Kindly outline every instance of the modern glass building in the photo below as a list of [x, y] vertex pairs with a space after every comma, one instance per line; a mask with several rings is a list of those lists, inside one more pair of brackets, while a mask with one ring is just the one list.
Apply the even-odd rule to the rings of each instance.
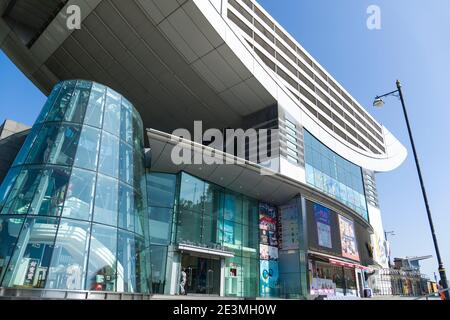
[[113, 90], [92, 81], [63, 81], [56, 85], [4, 181], [1, 188], [0, 216], [1, 222], [1, 287], [14, 287], [77, 290], [92, 290], [149, 293], [148, 280], [150, 276], [149, 224], [146, 211], [146, 192], [144, 162], [142, 121], [131, 103]]
[[[21, 132], [27, 137], [8, 172], [0, 187], [0, 295], [15, 296], [130, 298], [183, 293], [243, 298], [310, 298], [322, 295], [362, 295], [372, 271], [387, 267], [386, 244], [376, 188], [376, 173], [393, 170], [406, 159], [406, 149], [385, 127], [380, 124], [279, 24], [255, 0], [123, 1], [98, 0], [86, 7], [82, 0], [70, 1], [70, 5], [79, 5], [84, 9], [80, 29], [68, 30], [59, 13], [66, 12], [68, 0], [34, 5], [25, 0], [18, 0], [0, 8], [0, 47], [48, 99], [31, 130]], [[261, 158], [253, 159], [214, 145], [211, 137], [194, 133], [194, 122], [200, 120], [204, 131], [224, 132], [228, 129], [277, 131], [276, 138], [262, 144], [274, 147], [269, 166]], [[227, 162], [176, 163], [171, 159], [180, 141], [192, 160], [205, 152]], [[192, 135], [183, 139], [172, 133], [181, 127]], [[6, 144], [0, 136], [0, 152]]]

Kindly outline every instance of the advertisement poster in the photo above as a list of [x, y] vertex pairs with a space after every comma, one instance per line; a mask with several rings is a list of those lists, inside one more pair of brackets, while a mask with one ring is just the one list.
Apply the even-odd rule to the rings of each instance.
[[279, 277], [278, 264], [277, 262], [265, 260], [260, 260], [260, 293], [262, 297], [272, 297], [277, 295], [278, 281]]
[[260, 244], [260, 259], [263, 260], [268, 260], [277, 261], [278, 259], [278, 249], [279, 248], [266, 245]]
[[350, 220], [339, 215], [339, 223], [341, 240], [342, 250], [342, 256], [350, 259], [359, 261], [359, 254], [357, 249], [356, 240], [353, 221]]
[[272, 246], [278, 246], [277, 225], [277, 221], [276, 208], [267, 204], [261, 203], [259, 207], [259, 219], [260, 239], [260, 243]]
[[331, 231], [330, 222], [331, 213], [329, 209], [317, 204], [314, 204], [314, 212], [317, 228], [318, 238], [318, 242], [320, 246], [332, 249]]
[[278, 233], [279, 235], [279, 248], [286, 250], [294, 250], [299, 249], [299, 241], [300, 237], [299, 232], [299, 226], [298, 209], [297, 205], [289, 205], [281, 208], [280, 211], [280, 221]]
[[268, 245], [260, 244], [260, 259], [263, 260], [269, 260], [269, 247]]

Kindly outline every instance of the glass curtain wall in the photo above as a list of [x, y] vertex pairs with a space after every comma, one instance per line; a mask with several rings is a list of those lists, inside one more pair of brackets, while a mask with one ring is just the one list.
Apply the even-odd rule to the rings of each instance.
[[166, 266], [168, 247], [171, 243], [173, 219], [174, 206], [177, 181], [177, 175], [171, 174], [148, 172], [147, 177], [148, 213], [149, 217], [151, 258], [152, 282], [152, 293], [164, 294], [166, 283]]
[[307, 183], [313, 186], [356, 211], [363, 218], [368, 221], [368, 213], [361, 168], [339, 156], [324, 145], [307, 131], [304, 130], [305, 157], [306, 177]]
[[175, 224], [176, 231], [175, 242], [230, 251], [234, 253], [234, 257], [225, 259], [225, 295], [240, 297], [258, 297], [259, 263], [258, 251], [259, 247], [258, 234], [258, 202], [242, 195], [234, 193], [216, 185], [209, 183], [183, 172], [180, 176], [179, 196]]
[[88, 290], [148, 293], [150, 276], [148, 222], [146, 208], [143, 141], [143, 126], [141, 118], [130, 102], [116, 92], [100, 84], [81, 80], [59, 82], [54, 88], [49, 97], [0, 189], [0, 285], [4, 287], [61, 289], [66, 290]]

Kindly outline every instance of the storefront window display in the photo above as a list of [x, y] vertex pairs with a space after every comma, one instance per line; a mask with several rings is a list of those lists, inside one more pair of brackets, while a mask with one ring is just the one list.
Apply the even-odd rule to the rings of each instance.
[[316, 260], [313, 257], [310, 262], [310, 271], [311, 275], [310, 294], [314, 296], [322, 295], [331, 296], [340, 296], [344, 295], [357, 296], [357, 287], [355, 269], [348, 267], [338, 265], [334, 265], [329, 263]]

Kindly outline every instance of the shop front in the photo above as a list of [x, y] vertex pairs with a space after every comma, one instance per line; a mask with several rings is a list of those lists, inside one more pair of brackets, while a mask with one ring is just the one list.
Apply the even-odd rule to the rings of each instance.
[[363, 296], [366, 286], [364, 273], [370, 269], [364, 265], [369, 265], [369, 250], [366, 248], [370, 237], [369, 231], [355, 219], [349, 218], [352, 216], [337, 213], [322, 205], [306, 200], [306, 208], [308, 220], [308, 236], [309, 249], [308, 260], [310, 292], [310, 296]]
[[310, 252], [309, 257], [310, 285], [310, 294], [314, 296], [363, 296], [364, 281], [363, 276], [365, 270], [369, 270], [367, 267], [357, 264], [327, 257], [320, 254], [311, 254]]

